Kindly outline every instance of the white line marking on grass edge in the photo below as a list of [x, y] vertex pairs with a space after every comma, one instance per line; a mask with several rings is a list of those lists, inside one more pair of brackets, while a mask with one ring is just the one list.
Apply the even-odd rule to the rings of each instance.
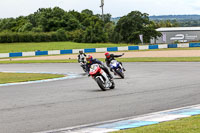
[[80, 74], [70, 73], [62, 73], [46, 72], [31, 72], [15, 71], [2, 71], [0, 72], [11, 73], [31, 73], [46, 74], [58, 74], [65, 75], [65, 77], [59, 78], [46, 79], [42, 80], [29, 81], [25, 82], [9, 83], [4, 84], [0, 84], [0, 87], [5, 86], [21, 85], [30, 84], [37, 83], [48, 82], [61, 80], [70, 79], [78, 78], [84, 76]]
[[150, 125], [155, 124], [157, 124], [161, 122], [164, 122], [178, 119], [188, 117], [195, 115], [199, 115], [200, 113], [200, 103], [199, 105], [195, 105], [184, 107], [173, 109], [157, 112], [131, 117], [119, 119], [108, 121], [83, 125], [72, 127], [65, 128], [52, 130], [40, 132], [36, 132], [39, 133], [106, 133], [114, 131], [117, 131], [125, 129], [138, 127]]

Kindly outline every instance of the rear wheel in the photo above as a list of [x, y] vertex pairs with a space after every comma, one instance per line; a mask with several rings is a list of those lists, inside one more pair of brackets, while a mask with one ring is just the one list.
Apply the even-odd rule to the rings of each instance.
[[106, 88], [104, 84], [100, 78], [96, 78], [96, 81], [98, 85], [101, 89], [102, 91], [106, 91]]
[[122, 72], [118, 69], [117, 68], [116, 72], [123, 80], [124, 78], [125, 77], [123, 72]]
[[86, 65], [83, 65], [81, 66], [84, 72], [86, 72]]
[[115, 84], [113, 80], [111, 81], [112, 85], [110, 88], [110, 89], [114, 89], [115, 88]]

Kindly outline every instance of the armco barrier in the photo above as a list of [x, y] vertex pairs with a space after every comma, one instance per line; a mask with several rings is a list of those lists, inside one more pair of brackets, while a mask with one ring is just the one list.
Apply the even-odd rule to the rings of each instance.
[[158, 49], [158, 45], [149, 45], [149, 49]]
[[128, 46], [128, 50], [139, 50], [139, 46]]
[[200, 47], [200, 43], [191, 43], [190, 42], [189, 47]]
[[179, 44], [168, 44], [154, 45], [150, 45], [132, 46], [118, 47], [100, 48], [96, 48], [78, 49], [60, 50], [42, 51], [23, 52], [9, 53], [0, 53], [0, 58], [13, 57], [31, 56], [49, 55], [69, 54], [75, 54], [82, 50], [86, 53], [104, 52], [108, 52], [123, 51], [128, 51], [141, 50], [156, 49], [173, 48], [181, 48], [196, 47], [200, 47], [200, 43], [181, 43]]
[[168, 48], [177, 48], [178, 45], [176, 44], [168, 44]]

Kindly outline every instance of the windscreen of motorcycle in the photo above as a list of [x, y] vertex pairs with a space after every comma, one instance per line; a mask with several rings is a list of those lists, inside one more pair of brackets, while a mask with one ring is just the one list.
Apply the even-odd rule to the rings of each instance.
[[93, 64], [92, 66], [91, 64], [90, 70], [89, 74], [90, 72], [90, 75], [93, 75], [97, 73], [100, 69], [99, 65], [97, 64]]
[[117, 67], [118, 62], [116, 60], [112, 60], [110, 64], [112, 68], [113, 67]]

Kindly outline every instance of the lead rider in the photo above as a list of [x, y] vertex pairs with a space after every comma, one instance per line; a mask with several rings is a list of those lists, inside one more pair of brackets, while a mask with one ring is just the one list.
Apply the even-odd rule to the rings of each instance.
[[91, 65], [95, 64], [99, 64], [100, 68], [104, 70], [110, 79], [113, 79], [113, 77], [110, 73], [108, 69], [106, 68], [102, 62], [97, 59], [92, 59], [94, 58], [90, 55], [89, 54], [86, 58], [87, 64], [86, 65], [86, 69], [87, 73], [89, 73]]

